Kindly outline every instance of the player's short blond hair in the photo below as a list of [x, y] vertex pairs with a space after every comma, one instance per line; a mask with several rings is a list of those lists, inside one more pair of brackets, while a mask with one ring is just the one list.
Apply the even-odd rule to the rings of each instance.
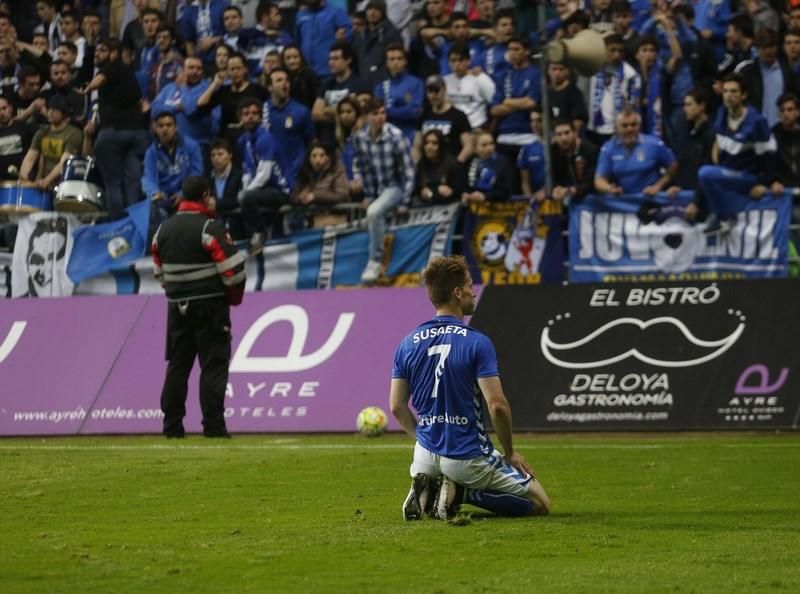
[[432, 259], [422, 273], [423, 283], [427, 290], [429, 298], [435, 307], [440, 307], [448, 303], [451, 299], [455, 288], [464, 286], [469, 278], [469, 272], [464, 256], [437, 256]]

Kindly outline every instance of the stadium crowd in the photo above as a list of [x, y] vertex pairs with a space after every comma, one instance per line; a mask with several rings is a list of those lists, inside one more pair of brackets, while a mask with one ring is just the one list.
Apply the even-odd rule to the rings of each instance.
[[[369, 260], [361, 280], [369, 284], [379, 276], [386, 215], [418, 205], [505, 200], [514, 195], [571, 202], [593, 192], [622, 195], [694, 190], [696, 197], [684, 216], [723, 223], [733, 215], [717, 198], [734, 189], [756, 198], [800, 185], [800, 8], [798, 0], [554, 0], [546, 24], [534, 25], [535, 4], [526, 0], [349, 0], [261, 1], [253, 13], [228, 0], [0, 0], [0, 181], [23, 180], [49, 191], [61, 180], [68, 156], [92, 156], [103, 185], [102, 209], [111, 220], [124, 216], [126, 206], [150, 199], [154, 227], [174, 212], [182, 179], [192, 174], [209, 177], [219, 212], [234, 238], [246, 239], [255, 253], [268, 238], [347, 217], [343, 204], [361, 206], [370, 231]], [[533, 56], [547, 40], [572, 37], [585, 28], [604, 34], [607, 61], [594, 76], [583, 77], [563, 63], [550, 63], [542, 74]], [[546, 197], [540, 78], [544, 73], [552, 116], [552, 193]], [[7, 223], [1, 238], [13, 248], [13, 231]]]

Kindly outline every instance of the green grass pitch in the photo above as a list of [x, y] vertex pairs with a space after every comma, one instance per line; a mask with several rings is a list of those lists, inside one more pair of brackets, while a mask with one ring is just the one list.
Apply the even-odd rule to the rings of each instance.
[[800, 435], [730, 434], [640, 435], [518, 435], [518, 447], [532, 463], [553, 502], [553, 514], [547, 518], [497, 519], [465, 507], [471, 519], [453, 524], [433, 520], [403, 523], [400, 508], [408, 489], [412, 440], [398, 434], [369, 439], [358, 436], [238, 436], [229, 442], [196, 438], [170, 442], [156, 437], [101, 437], [0, 440], [0, 518], [0, 593], [15, 593], [270, 592], [492, 592], [800, 592]]

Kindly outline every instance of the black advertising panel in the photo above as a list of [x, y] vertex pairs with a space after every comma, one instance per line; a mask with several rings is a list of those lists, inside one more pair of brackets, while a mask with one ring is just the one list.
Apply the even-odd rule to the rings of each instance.
[[497, 350], [503, 384], [512, 406], [516, 429], [590, 430], [709, 429], [797, 429], [800, 412], [800, 279], [692, 283], [485, 287], [471, 325], [491, 336]]

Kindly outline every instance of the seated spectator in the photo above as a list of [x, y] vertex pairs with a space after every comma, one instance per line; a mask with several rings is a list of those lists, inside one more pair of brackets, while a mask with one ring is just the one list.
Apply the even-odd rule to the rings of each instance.
[[627, 107], [617, 117], [617, 135], [601, 146], [594, 182], [596, 192], [614, 195], [642, 194], [651, 196], [666, 189], [677, 171], [677, 163], [671, 150], [657, 137], [641, 133], [641, 114]]
[[[251, 77], [256, 77], [261, 74], [263, 60], [267, 53], [273, 50], [282, 53], [286, 47], [294, 43], [293, 37], [281, 29], [282, 17], [280, 9], [277, 2], [260, 2], [256, 9], [256, 26], [246, 32], [247, 41], [244, 49]], [[300, 52], [297, 47], [298, 55]]]
[[386, 106], [388, 121], [402, 130], [411, 146], [417, 130], [424, 97], [423, 82], [418, 78], [408, 73], [406, 53], [401, 45], [388, 45], [386, 52], [386, 69], [388, 77], [375, 86], [373, 95], [377, 98], [383, 100]]
[[422, 134], [422, 154], [416, 168], [414, 195], [420, 199], [425, 205], [458, 202], [467, 189], [467, 181], [465, 169], [447, 150], [443, 134], [437, 129], [431, 129]]
[[436, 129], [444, 136], [444, 149], [464, 167], [468, 163], [474, 153], [474, 136], [471, 132], [471, 126], [465, 114], [450, 103], [445, 88], [445, 83], [441, 76], [433, 75], [427, 78], [426, 85], [427, 105], [421, 117], [420, 133], [416, 134], [413, 154], [418, 161], [422, 152], [422, 135], [431, 130]]
[[541, 128], [541, 114], [531, 110], [531, 129], [534, 135], [533, 139], [521, 148], [517, 160], [516, 165], [520, 172], [522, 194], [540, 201], [545, 200], [545, 171], [546, 165], [544, 147], [538, 134]]
[[55, 95], [60, 95], [65, 99], [72, 124], [79, 128], [83, 126], [86, 120], [86, 113], [87, 109], [85, 97], [76, 91], [72, 83], [71, 74], [68, 65], [60, 60], [57, 60], [51, 63], [50, 74], [50, 88], [43, 91], [40, 96], [46, 101]]
[[358, 94], [371, 91], [362, 80], [353, 72], [352, 67], [354, 56], [352, 48], [349, 44], [337, 42], [330, 47], [329, 56], [329, 70], [331, 75], [323, 81], [320, 90], [320, 94], [315, 101], [312, 110], [312, 117], [317, 128], [318, 139], [325, 141], [332, 139], [336, 105], [344, 97], [351, 94]]
[[[702, 88], [697, 88], [690, 92], [684, 100], [684, 111], [685, 119], [677, 129], [673, 143], [674, 152], [678, 160], [678, 169], [676, 177], [673, 181], [674, 187], [669, 190], [673, 194], [679, 189], [695, 190], [697, 186], [697, 175], [699, 168], [712, 162], [712, 150], [715, 138], [713, 122], [709, 119], [708, 110], [710, 102], [710, 94]], [[688, 215], [693, 219], [695, 212]]]
[[0, 181], [15, 180], [19, 178], [22, 162], [30, 146], [35, 129], [24, 121], [18, 121], [14, 119], [14, 108], [9, 98], [0, 95]]
[[479, 129], [485, 126], [488, 120], [488, 109], [496, 92], [496, 86], [493, 80], [484, 73], [474, 74], [470, 72], [470, 60], [468, 47], [463, 44], [453, 44], [449, 50], [449, 56], [452, 72], [444, 76], [448, 100], [456, 108], [460, 110], [466, 115], [473, 130]]
[[197, 0], [185, 6], [178, 24], [178, 28], [185, 43], [187, 56], [198, 56], [206, 64], [212, 62], [214, 57], [213, 50], [217, 42], [225, 33], [223, 18], [223, 13], [228, 4], [228, 0]]
[[587, 126], [587, 135], [595, 145], [600, 146], [613, 136], [617, 117], [627, 106], [637, 110], [640, 104], [641, 86], [641, 78], [634, 68], [624, 60], [624, 41], [618, 35], [612, 34], [605, 38], [607, 61], [600, 71], [591, 77], [588, 97], [589, 111], [589, 120]]
[[283, 69], [281, 54], [276, 50], [273, 49], [267, 52], [262, 62], [261, 73], [257, 79], [259, 84], [264, 88], [268, 88], [269, 74], [278, 68]]
[[590, 141], [580, 137], [573, 121], [561, 119], [555, 121], [551, 151], [552, 184], [553, 182], [552, 198], [566, 203], [570, 201], [579, 201], [585, 196], [594, 191], [594, 179], [598, 155], [598, 149]]
[[262, 118], [264, 127], [269, 130], [280, 148], [276, 160], [280, 165], [287, 180], [292, 186], [306, 155], [308, 146], [315, 137], [314, 126], [308, 108], [291, 98], [288, 73], [284, 68], [278, 68], [269, 73], [268, 87], [269, 97], [263, 106]]
[[175, 36], [174, 31], [169, 25], [161, 24], [158, 28], [156, 35], [156, 42], [159, 53], [158, 61], [152, 66], [148, 77], [145, 98], [152, 103], [155, 98], [167, 85], [176, 82], [183, 69], [184, 58], [175, 46]]
[[482, 202], [486, 201], [495, 202], [508, 200], [513, 194], [512, 176], [512, 168], [507, 158], [496, 150], [493, 136], [487, 132], [478, 132], [476, 142], [476, 154], [469, 167], [467, 173], [468, 186], [467, 191], [462, 194], [461, 199], [464, 203]]
[[228, 5], [223, 11], [223, 22], [224, 34], [220, 37], [215, 39], [212, 37], [214, 45], [222, 43], [230, 47], [233, 51], [245, 54], [249, 45], [248, 31], [243, 30], [243, 17], [241, 9], [235, 5]]
[[701, 194], [697, 199], [701, 205], [705, 199], [710, 214], [714, 215], [711, 226], [713, 230], [719, 223], [736, 217], [738, 201], [735, 195], [748, 195], [754, 199], [760, 199], [769, 191], [776, 195], [783, 194], [783, 186], [778, 179], [777, 170], [776, 143], [765, 118], [753, 107], [747, 104], [747, 94], [743, 79], [734, 73], [725, 78], [722, 85], [723, 107], [718, 111], [715, 124], [716, 139], [713, 151], [714, 160], [718, 165], [703, 165], [698, 174], [698, 183]]
[[304, 105], [311, 110], [317, 97], [319, 89], [319, 81], [314, 73], [307, 65], [299, 49], [299, 47], [293, 44], [287, 44], [283, 49], [281, 56], [283, 64], [289, 74], [290, 87], [292, 98]]
[[[787, 64], [797, 77], [800, 77], [800, 29], [791, 29], [785, 33], [783, 44], [784, 55], [786, 56]], [[798, 13], [800, 13], [800, 8], [798, 8]]]
[[49, 100], [47, 109], [48, 125], [38, 130], [22, 163], [19, 175], [20, 180], [32, 180], [38, 188], [52, 190], [59, 180], [63, 165], [67, 158], [74, 155], [80, 155], [83, 138], [81, 130], [70, 124], [68, 106], [64, 97], [60, 95], [54, 95]]
[[344, 97], [336, 106], [336, 143], [341, 158], [344, 165], [347, 178], [351, 184], [351, 193], [355, 195], [360, 194], [360, 188], [357, 192], [353, 186], [354, 178], [353, 168], [354, 154], [353, 142], [354, 134], [365, 125], [361, 117], [361, 106], [355, 96]]
[[394, 126], [386, 122], [386, 110], [382, 101], [372, 98], [366, 106], [367, 125], [354, 134], [354, 160], [353, 169], [356, 185], [361, 185], [364, 194], [369, 241], [368, 262], [361, 276], [361, 283], [372, 284], [381, 275], [384, 237], [386, 233], [386, 217], [399, 207], [407, 207], [413, 190], [415, 173], [410, 148], [402, 132]]
[[189, 138], [201, 145], [201, 149], [205, 155], [215, 133], [212, 112], [199, 106], [199, 99], [209, 87], [209, 81], [203, 79], [203, 66], [201, 60], [195, 56], [185, 59], [183, 74], [174, 82], [166, 85], [152, 103], [151, 108], [151, 114], [155, 115], [166, 112], [175, 113], [179, 133]]
[[66, 64], [69, 70], [71, 80], [75, 80], [78, 74], [78, 70], [75, 64], [77, 57], [77, 47], [72, 42], [66, 41], [59, 42], [56, 52], [56, 59]]
[[365, 82], [369, 88], [373, 88], [386, 77], [385, 60], [388, 56], [388, 48], [391, 46], [403, 48], [403, 40], [400, 33], [386, 17], [386, 3], [382, 0], [369, 0], [365, 7], [366, 27], [363, 32], [353, 34], [353, 47], [356, 57], [355, 62], [358, 66], [358, 74]]
[[233, 162], [233, 148], [227, 140], [218, 137], [211, 143], [210, 154], [211, 167], [210, 176], [210, 188], [216, 200], [217, 211], [231, 235], [236, 239], [241, 239], [245, 237], [243, 224], [238, 210], [239, 206], [238, 196], [242, 189], [242, 181], [243, 173], [241, 168]]
[[778, 161], [778, 180], [785, 186], [796, 188], [800, 187], [800, 100], [797, 95], [785, 94], [777, 100], [780, 117], [780, 121], [772, 130], [777, 143]]
[[227, 65], [228, 59], [234, 54], [230, 47], [224, 44], [218, 44], [214, 50], [214, 62], [213, 66], [204, 68], [210, 78], [213, 78], [216, 73], [221, 72], [226, 78], [224, 84], [229, 85], [231, 80], [227, 78]]
[[334, 42], [341, 43], [345, 42], [352, 37], [352, 26], [346, 12], [340, 8], [322, 0], [305, 0], [304, 7], [299, 10], [296, 16], [295, 27], [295, 38], [307, 62], [316, 75], [321, 78], [333, 74], [329, 67], [329, 52]]
[[260, 253], [268, 236], [268, 230], [259, 208], [268, 208], [273, 210], [268, 216], [272, 229], [279, 229], [276, 211], [282, 206], [289, 203], [291, 188], [277, 161], [276, 152], [280, 150], [273, 136], [262, 124], [262, 103], [254, 97], [247, 97], [241, 101], [239, 110], [242, 133], [238, 140], [239, 151], [243, 159], [243, 188], [239, 195], [242, 217], [247, 235], [250, 237], [250, 252], [254, 254]]
[[13, 103], [16, 113], [16, 120], [35, 126], [47, 125], [46, 102], [40, 95], [42, 86], [42, 78], [39, 72], [31, 66], [20, 68], [19, 75], [19, 84], [16, 93], [12, 90], [8, 93], [1, 94]]
[[579, 133], [584, 127], [588, 119], [585, 100], [582, 93], [572, 81], [572, 71], [564, 64], [553, 62], [548, 62], [548, 94], [551, 111], [554, 119], [566, 119], [572, 121], [575, 128]]
[[[227, 64], [227, 76], [221, 72], [217, 72], [209, 85], [197, 100], [197, 106], [209, 109], [220, 106], [221, 110], [220, 119], [220, 127], [223, 134], [227, 128], [235, 127], [239, 121], [238, 108], [242, 100], [246, 98], [253, 98], [262, 103], [268, 98], [268, 93], [262, 86], [254, 84], [249, 81], [245, 58], [241, 54], [235, 53], [229, 57]], [[228, 76], [231, 84], [225, 84]]]
[[779, 57], [779, 38], [777, 33], [767, 29], [757, 32], [753, 43], [756, 47], [757, 59], [743, 67], [739, 73], [744, 80], [749, 103], [759, 111], [765, 117], [770, 128], [778, 124], [779, 118], [777, 103], [778, 98], [786, 93], [798, 95], [800, 91], [796, 75], [785, 61]]
[[345, 222], [345, 217], [341, 220], [331, 219], [325, 208], [340, 203], [347, 202], [349, 195], [349, 184], [345, 172], [344, 166], [333, 147], [315, 141], [310, 146], [304, 162], [298, 174], [292, 195], [292, 201], [295, 205], [315, 209], [312, 217], [317, 223], [311, 226], [319, 227], [323, 221], [328, 223], [339, 222]]
[[199, 146], [194, 140], [179, 133], [175, 116], [172, 112], [163, 112], [156, 115], [154, 121], [156, 138], [146, 151], [144, 161], [144, 173], [142, 179], [142, 189], [146, 197], [153, 202], [154, 214], [151, 218], [160, 223], [174, 213], [180, 198], [182, 180], [189, 176], [203, 176], [203, 160]]

